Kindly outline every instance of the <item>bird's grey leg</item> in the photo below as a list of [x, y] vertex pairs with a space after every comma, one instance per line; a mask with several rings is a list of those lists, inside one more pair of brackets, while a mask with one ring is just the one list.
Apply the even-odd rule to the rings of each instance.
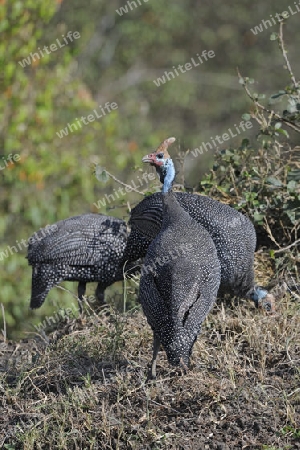
[[80, 313], [81, 315], [83, 311], [82, 304], [83, 296], [85, 295], [86, 289], [86, 283], [82, 281], [80, 281], [78, 285], [78, 305]]
[[160, 339], [158, 335], [154, 333], [153, 342], [153, 355], [151, 365], [151, 367], [148, 372], [147, 381], [151, 380], [156, 378], [156, 366], [157, 356], [159, 351], [160, 345]]
[[104, 305], [105, 304], [104, 295], [105, 288], [99, 283], [98, 283], [95, 294], [96, 294], [96, 297], [100, 305]]
[[183, 375], [186, 375], [188, 373], [189, 369], [189, 367], [184, 363], [183, 358], [180, 358], [180, 367]]

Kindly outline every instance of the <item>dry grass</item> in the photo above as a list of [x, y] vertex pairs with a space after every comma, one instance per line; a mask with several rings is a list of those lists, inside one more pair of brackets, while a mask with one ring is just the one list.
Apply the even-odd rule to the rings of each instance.
[[106, 308], [100, 314], [80, 319], [70, 319], [49, 336], [49, 343], [37, 339], [19, 343], [0, 343], [0, 363], [2, 367], [0, 378], [1, 403], [0, 414], [0, 447], [6, 449], [100, 449], [181, 449], [187, 450], [220, 449], [300, 449], [300, 313], [299, 298], [287, 295], [277, 305], [277, 315], [268, 316], [257, 310], [248, 302], [218, 303], [210, 314], [194, 347], [191, 371], [185, 376], [178, 375], [168, 364], [164, 352], [159, 353], [157, 382], [145, 384], [147, 366], [151, 357], [152, 334], [141, 312], [137, 311], [122, 315]]

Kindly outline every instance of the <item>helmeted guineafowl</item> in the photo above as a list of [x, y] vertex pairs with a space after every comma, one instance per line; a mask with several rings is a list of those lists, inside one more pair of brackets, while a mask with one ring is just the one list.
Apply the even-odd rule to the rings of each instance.
[[[210, 233], [216, 247], [221, 265], [221, 283], [219, 294], [228, 293], [253, 300], [256, 306], [261, 306], [268, 311], [273, 311], [275, 303], [274, 296], [255, 284], [253, 267], [256, 242], [256, 235], [254, 227], [250, 220], [245, 216], [229, 206], [202, 195], [178, 192], [174, 194], [181, 207]], [[134, 259], [144, 256], [151, 242], [160, 231], [163, 219], [163, 201], [161, 193], [155, 193], [142, 200], [131, 212], [129, 223], [131, 230], [127, 244], [127, 248], [133, 248], [135, 252]], [[154, 159], [161, 151], [160, 145], [154, 154], [149, 155]], [[162, 166], [156, 167], [158, 174], [162, 177]]]
[[159, 348], [161, 343], [165, 350], [170, 363], [176, 366], [180, 365], [186, 369], [188, 365], [192, 347], [201, 329], [201, 325], [214, 303], [216, 298], [220, 282], [220, 265], [215, 246], [208, 232], [185, 211], [181, 207], [172, 191], [172, 185], [175, 175], [174, 165], [167, 151], [167, 146], [176, 139], [170, 138], [164, 142], [160, 152], [144, 157], [142, 162], [148, 162], [157, 167], [161, 168], [163, 215], [161, 228], [157, 236], [149, 246], [142, 269], [139, 298], [148, 321], [153, 331], [154, 338], [152, 363], [148, 378], [156, 378], [156, 361]]
[[58, 222], [37, 232], [29, 239], [28, 256], [28, 261], [32, 268], [32, 288], [30, 308], [40, 308], [51, 288], [62, 281], [79, 281], [78, 290], [79, 306], [81, 310], [81, 301], [85, 292], [87, 282], [98, 282], [96, 296], [99, 301], [103, 302], [105, 288], [115, 282], [123, 279], [123, 273], [124, 251], [128, 237], [127, 226], [124, 221], [114, 217], [96, 214], [86, 214], [79, 216], [75, 216]]

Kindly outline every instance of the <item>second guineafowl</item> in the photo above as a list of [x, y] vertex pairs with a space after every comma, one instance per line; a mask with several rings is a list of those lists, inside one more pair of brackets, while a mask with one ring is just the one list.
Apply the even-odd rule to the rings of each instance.
[[29, 239], [28, 256], [28, 261], [32, 268], [32, 287], [30, 308], [40, 308], [51, 288], [63, 281], [79, 281], [78, 290], [79, 306], [81, 310], [81, 301], [85, 293], [87, 282], [98, 282], [96, 296], [99, 301], [103, 302], [105, 288], [115, 282], [123, 279], [123, 273], [124, 251], [128, 237], [127, 226], [124, 221], [110, 216], [95, 214], [86, 214], [79, 216], [75, 216], [58, 222], [37, 232]]
[[[178, 192], [174, 194], [179, 204], [189, 215], [206, 229], [213, 240], [218, 253], [218, 257], [221, 264], [221, 283], [219, 295], [226, 293], [253, 300], [256, 306], [261, 306], [268, 311], [273, 311], [275, 302], [273, 295], [255, 284], [253, 267], [256, 242], [256, 233], [253, 225], [247, 217], [229, 206], [206, 196]], [[150, 243], [157, 235], [161, 229], [163, 218], [163, 198], [161, 193], [155, 193], [142, 200], [131, 212], [129, 223], [131, 229], [126, 248], [133, 248], [135, 252], [133, 256], [136, 259], [144, 256]], [[156, 156], [160, 154], [165, 145], [165, 141], [150, 156], [154, 161]], [[155, 166], [162, 182], [164, 166]]]
[[215, 246], [208, 232], [185, 211], [181, 207], [171, 189], [175, 175], [175, 171], [173, 163], [167, 152], [167, 146], [176, 139], [170, 137], [165, 142], [160, 152], [144, 157], [142, 162], [148, 162], [161, 170], [161, 180], [163, 184], [162, 200], [163, 204], [163, 216], [161, 229], [156, 237], [149, 246], [142, 270], [139, 298], [148, 321], [153, 331], [154, 336], [152, 365], [149, 374], [149, 378], [156, 378], [156, 359], [161, 343], [166, 353], [169, 361], [172, 365], [181, 366], [186, 369], [193, 346], [201, 329], [201, 325], [216, 300], [220, 282], [220, 265]]

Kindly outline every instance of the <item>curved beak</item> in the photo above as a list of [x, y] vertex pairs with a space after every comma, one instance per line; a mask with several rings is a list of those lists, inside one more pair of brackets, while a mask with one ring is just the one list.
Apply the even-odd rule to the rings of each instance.
[[142, 162], [145, 163], [153, 163], [155, 161], [155, 157], [153, 153], [151, 154], [146, 155], [142, 158]]

